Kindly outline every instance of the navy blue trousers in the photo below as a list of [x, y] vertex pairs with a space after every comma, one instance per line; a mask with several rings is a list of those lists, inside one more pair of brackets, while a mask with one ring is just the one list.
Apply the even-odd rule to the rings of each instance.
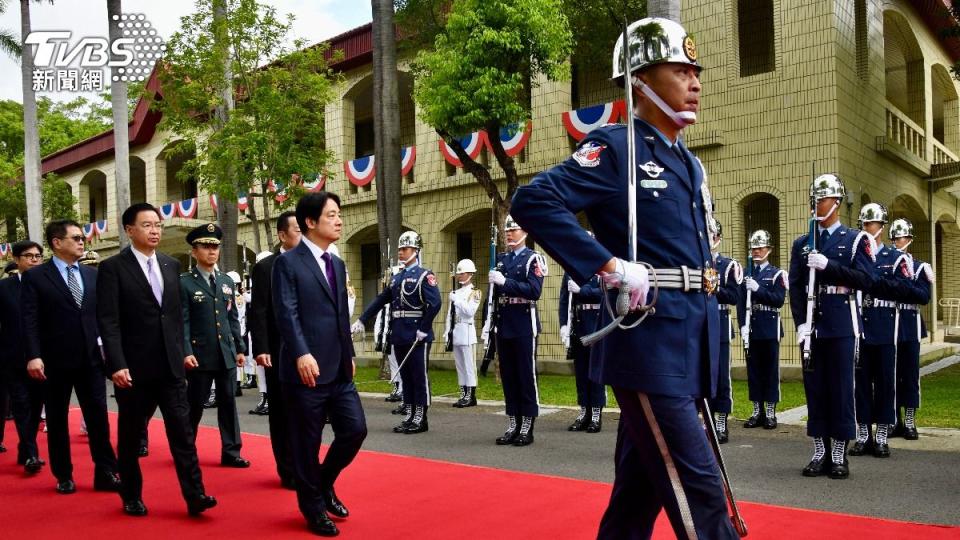
[[857, 423], [862, 424], [894, 424], [896, 420], [896, 348], [893, 344], [885, 345], [873, 345], [861, 343], [860, 359], [855, 374], [855, 395]]
[[531, 336], [505, 339], [497, 336], [497, 352], [499, 356], [499, 365], [507, 415], [535, 417], [539, 415], [539, 398], [536, 378], [535, 353], [535, 337]]
[[400, 363], [414, 345], [415, 348], [400, 370], [403, 392], [403, 403], [409, 405], [429, 406], [431, 401], [427, 368], [427, 360], [431, 343], [425, 342], [416, 342], [412, 343], [394, 343], [394, 351], [398, 362]]
[[920, 350], [920, 341], [899, 341], [897, 347], [896, 370], [896, 407], [920, 408], [921, 402], [919, 364]]
[[44, 390], [41, 384], [29, 377], [24, 370], [18, 370], [14, 373], [9, 373], [6, 381], [15, 425], [18, 436], [18, 443], [17, 464], [23, 465], [28, 458], [39, 458], [37, 436], [41, 412], [44, 402]]
[[854, 391], [854, 362], [855, 342], [853, 336], [841, 338], [829, 338], [813, 339], [811, 347], [811, 361], [812, 371], [803, 370], [803, 379], [808, 411], [807, 434], [811, 437], [828, 437], [838, 440], [845, 441], [854, 439], [856, 432], [856, 421]]
[[[299, 383], [283, 383], [283, 393], [288, 413], [288, 428], [295, 478], [298, 506], [303, 516], [309, 521], [318, 517], [326, 510], [323, 492], [332, 489], [339, 475], [353, 460], [358, 453], [367, 434], [365, 415], [354, 383], [350, 381], [318, 385], [312, 388]], [[322, 434], [328, 418], [332, 426], [334, 438], [328, 449], [322, 464], [319, 460]]]
[[748, 391], [749, 401], [756, 402], [776, 403], [780, 401], [779, 362], [779, 340], [775, 339], [750, 340], [749, 358], [747, 359]]
[[571, 345], [574, 359], [575, 382], [577, 395], [577, 403], [582, 407], [603, 408], [606, 404], [606, 395], [605, 388], [603, 384], [592, 381], [589, 376], [590, 348], [583, 346], [579, 337], [573, 337]]
[[732, 392], [730, 372], [730, 342], [721, 342], [719, 348], [719, 364], [716, 395], [710, 401], [711, 412], [729, 414], [732, 410]]
[[727, 503], [718, 465], [711, 449], [693, 397], [642, 395], [630, 390], [614, 387], [614, 392], [621, 409], [615, 460], [615, 479], [609, 504], [600, 523], [597, 539], [646, 539], [651, 537], [656, 519], [661, 510], [665, 510], [677, 538], [707, 538], [717, 540], [738, 538], [729, 518]]

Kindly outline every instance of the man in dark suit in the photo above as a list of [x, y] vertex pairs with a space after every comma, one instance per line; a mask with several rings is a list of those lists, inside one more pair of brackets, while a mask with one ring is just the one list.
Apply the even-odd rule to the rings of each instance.
[[287, 410], [284, 403], [279, 375], [280, 341], [280, 334], [277, 328], [272, 297], [271, 274], [275, 260], [280, 254], [293, 249], [300, 243], [301, 235], [294, 211], [286, 211], [279, 216], [276, 226], [280, 245], [279, 252], [270, 255], [257, 263], [252, 270], [252, 299], [248, 312], [248, 328], [252, 335], [252, 346], [257, 364], [264, 367], [267, 389], [267, 394], [270, 404], [268, 415], [270, 435], [273, 452], [282, 486], [291, 489], [295, 486], [294, 472], [287, 427]]
[[97, 315], [109, 373], [114, 384], [118, 407], [118, 450], [123, 508], [128, 515], [143, 516], [148, 512], [142, 500], [142, 478], [139, 461], [140, 436], [151, 410], [158, 405], [163, 415], [166, 433], [181, 489], [190, 515], [196, 515], [216, 505], [216, 499], [205, 494], [189, 414], [183, 352], [183, 321], [180, 299], [179, 274], [180, 267], [178, 261], [155, 251], [161, 240], [162, 226], [159, 210], [146, 203], [137, 203], [126, 209], [122, 215], [122, 225], [132, 245], [100, 264], [97, 284], [98, 292]]
[[38, 381], [44, 381], [48, 440], [51, 470], [57, 480], [57, 493], [70, 494], [76, 491], [73, 475], [68, 426], [68, 414], [72, 391], [76, 390], [78, 401], [87, 425], [91, 455], [95, 464], [94, 490], [117, 491], [119, 487], [116, 456], [110, 441], [110, 433], [107, 415], [104, 367], [98, 343], [99, 334], [96, 320], [97, 272], [92, 267], [77, 264], [84, 253], [84, 235], [79, 224], [71, 220], [57, 220], [47, 224], [45, 231], [46, 241], [54, 256], [47, 262], [24, 273], [22, 282], [21, 301], [26, 368], [30, 377]]
[[[298, 504], [311, 532], [323, 536], [335, 536], [340, 532], [327, 514], [346, 519], [349, 511], [335, 495], [334, 484], [338, 476], [357, 454], [367, 433], [365, 417], [353, 379], [355, 368], [349, 318], [345, 266], [342, 260], [330, 254], [328, 248], [341, 234], [340, 200], [335, 194], [324, 192], [306, 194], [297, 204], [296, 216], [303, 238], [298, 246], [276, 258], [272, 274], [272, 295], [277, 325], [282, 341], [280, 352], [280, 378], [287, 407]], [[321, 465], [318, 458], [323, 429], [329, 417], [335, 436]]]
[[[187, 234], [186, 240], [192, 247], [192, 255], [198, 264], [191, 270], [180, 275], [180, 290], [185, 328], [184, 335], [185, 365], [187, 372], [191, 424], [195, 435], [204, 411], [204, 405], [210, 394], [211, 386], [215, 382], [219, 388], [232, 388], [237, 375], [237, 368], [242, 366], [245, 360], [246, 344], [241, 334], [234, 291], [234, 282], [228, 275], [217, 270], [216, 265], [219, 259], [222, 230], [215, 224], [209, 223], [195, 228]], [[238, 416], [234, 392], [223, 392], [217, 402], [218, 424], [221, 437], [221, 464], [228, 467], [245, 468], [250, 466], [250, 462], [239, 455], [242, 446]]]
[[0, 281], [0, 373], [7, 386], [19, 441], [18, 445], [17, 464], [22, 465], [28, 474], [34, 474], [40, 471], [45, 462], [40, 458], [37, 443], [37, 434], [43, 402], [43, 388], [41, 383], [30, 378], [27, 373], [23, 345], [20, 297], [22, 273], [42, 263], [42, 249], [40, 244], [27, 240], [12, 244], [12, 253], [17, 267], [10, 277]]

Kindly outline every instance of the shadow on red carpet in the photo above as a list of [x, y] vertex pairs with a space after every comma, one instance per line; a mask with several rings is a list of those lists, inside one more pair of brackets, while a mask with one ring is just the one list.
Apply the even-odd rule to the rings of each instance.
[[[10, 451], [0, 457], [0, 538], [39, 540], [50, 539], [115, 539], [120, 540], [309, 537], [297, 508], [295, 494], [278, 486], [268, 437], [245, 433], [243, 453], [254, 465], [242, 471], [219, 466], [219, 436], [216, 428], [202, 427], [197, 441], [206, 489], [220, 504], [196, 519], [187, 516], [160, 421], [150, 422], [150, 456], [141, 460], [144, 477], [144, 500], [150, 515], [142, 519], [124, 516], [117, 494], [92, 492], [92, 465], [85, 439], [79, 433], [79, 410], [71, 411], [71, 438], [77, 493], [67, 496], [55, 494], [55, 481], [48, 468], [31, 478], [16, 464], [16, 434], [11, 422], [7, 427], [6, 445]], [[592, 539], [609, 495], [609, 484], [481, 467], [375, 452], [362, 452], [340, 479], [336, 491], [352, 512], [349, 520], [338, 522], [342, 537], [362, 539]], [[741, 503], [753, 539], [784, 539], [843, 538], [854, 534], [874, 540], [912, 538], [931, 540], [960, 538], [960, 529], [750, 503]], [[674, 537], [662, 515], [654, 538]], [[47, 456], [45, 435], [40, 436], [41, 456]], [[111, 416], [115, 442], [116, 417]]]

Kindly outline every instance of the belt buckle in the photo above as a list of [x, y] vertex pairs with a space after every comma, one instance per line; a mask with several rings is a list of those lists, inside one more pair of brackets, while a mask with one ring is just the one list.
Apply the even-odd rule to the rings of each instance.
[[702, 272], [702, 284], [703, 288], [708, 295], [714, 294], [718, 287], [719, 283], [719, 273], [713, 268], [705, 268]]

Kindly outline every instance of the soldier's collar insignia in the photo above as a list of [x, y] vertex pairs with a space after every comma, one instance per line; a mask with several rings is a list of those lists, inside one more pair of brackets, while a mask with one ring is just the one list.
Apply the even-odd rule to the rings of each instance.
[[639, 168], [645, 172], [650, 178], [657, 178], [665, 170], [653, 161], [650, 161], [639, 166]]

